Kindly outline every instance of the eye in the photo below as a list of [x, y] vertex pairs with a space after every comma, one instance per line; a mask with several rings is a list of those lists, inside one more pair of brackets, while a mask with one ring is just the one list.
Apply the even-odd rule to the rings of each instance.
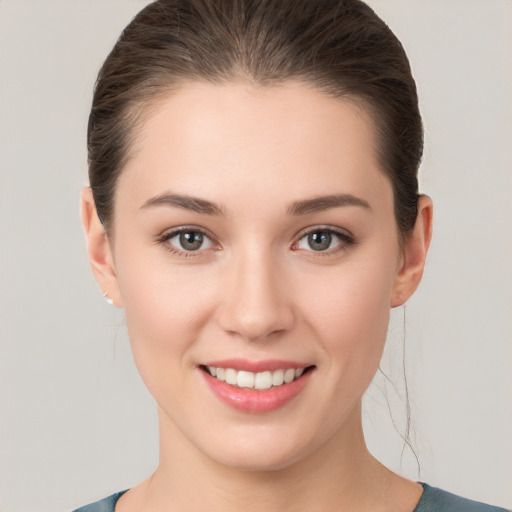
[[336, 231], [332, 229], [323, 228], [321, 229], [314, 229], [304, 234], [298, 241], [296, 247], [298, 249], [319, 252], [329, 252], [334, 251], [344, 245], [351, 245], [354, 243], [354, 239], [347, 234]]
[[170, 251], [178, 253], [199, 252], [213, 247], [213, 242], [205, 233], [200, 230], [191, 228], [182, 228], [166, 234], [161, 238], [160, 242], [165, 243]]

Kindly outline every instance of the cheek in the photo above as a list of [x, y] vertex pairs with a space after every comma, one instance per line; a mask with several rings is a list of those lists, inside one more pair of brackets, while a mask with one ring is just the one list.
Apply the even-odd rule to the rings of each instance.
[[370, 380], [377, 369], [382, 354], [387, 332], [390, 310], [390, 300], [393, 288], [394, 268], [393, 261], [369, 257], [365, 260], [358, 260], [334, 269], [328, 279], [320, 280], [310, 279], [301, 288], [307, 289], [308, 305], [305, 309], [308, 323], [315, 331], [325, 352], [329, 355], [330, 363], [348, 378], [355, 378], [358, 373], [362, 381]]
[[118, 275], [126, 316], [129, 336], [135, 361], [140, 373], [150, 390], [156, 386], [165, 385], [165, 375], [170, 377], [173, 369], [178, 370], [194, 366], [191, 356], [190, 348], [199, 337], [206, 321], [213, 303], [212, 296], [213, 283], [196, 266], [195, 270], [187, 266], [169, 265], [165, 256], [160, 255], [152, 260], [137, 258], [134, 250], [125, 252], [131, 257], [118, 259]]

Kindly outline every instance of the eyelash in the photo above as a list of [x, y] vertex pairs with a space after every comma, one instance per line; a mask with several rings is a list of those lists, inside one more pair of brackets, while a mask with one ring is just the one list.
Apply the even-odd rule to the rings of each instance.
[[212, 237], [204, 230], [198, 227], [192, 226], [184, 226], [165, 233], [157, 239], [157, 243], [163, 246], [168, 251], [181, 257], [193, 257], [202, 255], [204, 251], [199, 249], [194, 251], [192, 250], [182, 250], [168, 242], [175, 237], [183, 233], [199, 233], [212, 244], [214, 244]]
[[[316, 251], [312, 249], [304, 249], [306, 252], [311, 253], [309, 257], [326, 257], [334, 255], [341, 251], [346, 250], [357, 243], [356, 238], [351, 234], [345, 231], [326, 226], [314, 226], [316, 227], [306, 229], [299, 233], [297, 240], [293, 245], [293, 247], [297, 246], [302, 240], [311, 235], [317, 233], [325, 233], [335, 237], [338, 239], [338, 244], [333, 248], [321, 251]], [[298, 247], [295, 250], [299, 251], [303, 249]]]
[[[316, 257], [321, 257], [330, 256], [348, 248], [356, 244], [356, 239], [349, 233], [331, 227], [315, 226], [316, 227], [306, 229], [301, 232], [292, 246], [292, 250], [298, 251], [303, 250], [310, 253]], [[157, 239], [157, 243], [161, 245], [168, 251], [181, 257], [188, 257], [201, 256], [206, 249], [190, 250], [182, 250], [169, 243], [171, 239], [184, 233], [198, 233], [201, 235], [213, 245], [216, 245], [212, 237], [204, 230], [198, 227], [192, 226], [184, 226], [165, 233]], [[334, 248], [320, 251], [316, 251], [313, 249], [302, 249], [296, 246], [305, 238], [316, 233], [325, 233], [338, 238], [339, 242]]]

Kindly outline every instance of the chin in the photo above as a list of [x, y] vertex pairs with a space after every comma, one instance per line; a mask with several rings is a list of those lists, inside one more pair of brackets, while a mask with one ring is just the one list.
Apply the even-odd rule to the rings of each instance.
[[216, 462], [228, 468], [239, 471], [243, 471], [256, 473], [259, 472], [263, 473], [281, 471], [293, 466], [301, 457], [296, 454], [284, 453], [271, 453], [261, 450], [257, 450], [253, 451], [249, 450], [245, 451], [239, 450], [238, 452], [230, 454], [223, 454], [216, 458]]
[[315, 450], [315, 446], [310, 446], [302, 440], [293, 440], [290, 436], [276, 435], [269, 431], [267, 436], [250, 436], [236, 439], [227, 446], [221, 441], [212, 444], [213, 448], [208, 455], [213, 460], [223, 466], [236, 470], [251, 472], [273, 472], [287, 469], [305, 458]]

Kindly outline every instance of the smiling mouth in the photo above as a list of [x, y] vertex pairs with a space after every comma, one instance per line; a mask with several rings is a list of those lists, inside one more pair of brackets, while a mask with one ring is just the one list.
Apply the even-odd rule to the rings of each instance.
[[305, 368], [298, 368], [278, 369], [273, 371], [253, 372], [242, 370], [236, 370], [232, 368], [226, 368], [202, 365], [201, 369], [217, 380], [238, 388], [247, 389], [262, 390], [261, 391], [282, 386], [291, 383], [306, 373], [312, 370], [315, 366], [309, 366]]

